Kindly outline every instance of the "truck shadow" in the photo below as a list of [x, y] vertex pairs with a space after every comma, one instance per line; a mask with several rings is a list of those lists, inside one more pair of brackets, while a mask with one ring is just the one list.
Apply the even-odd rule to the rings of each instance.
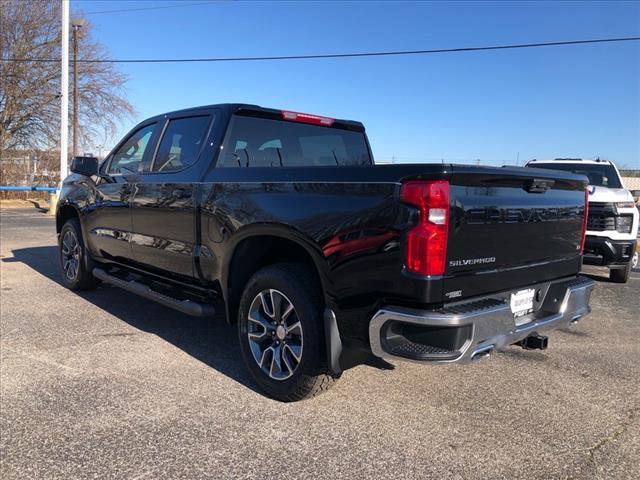
[[[75, 293], [98, 307], [139, 330], [156, 335], [200, 361], [256, 392], [262, 394], [246, 369], [240, 355], [235, 325], [228, 325], [223, 318], [224, 313], [219, 308], [215, 318], [202, 318], [187, 316], [130, 293], [114, 287], [104, 285], [93, 291]], [[60, 284], [57, 262], [57, 246], [42, 246], [12, 250], [13, 258], [2, 258], [2, 262], [21, 262], [53, 281]]]

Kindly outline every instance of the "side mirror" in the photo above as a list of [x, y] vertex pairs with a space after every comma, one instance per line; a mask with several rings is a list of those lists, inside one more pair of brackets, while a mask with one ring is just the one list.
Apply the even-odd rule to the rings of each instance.
[[75, 156], [72, 161], [70, 170], [74, 173], [81, 174], [87, 176], [92, 176], [98, 174], [98, 158], [91, 156]]

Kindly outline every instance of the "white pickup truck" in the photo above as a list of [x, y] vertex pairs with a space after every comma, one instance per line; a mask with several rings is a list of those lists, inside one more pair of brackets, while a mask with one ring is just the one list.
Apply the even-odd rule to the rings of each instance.
[[624, 186], [616, 166], [611, 161], [558, 158], [554, 160], [532, 160], [525, 165], [529, 167], [568, 171], [587, 176], [589, 180], [589, 203], [588, 220], [584, 253], [584, 263], [609, 267], [610, 271], [610, 279], [615, 282], [626, 283], [629, 277], [635, 253], [637, 239], [639, 216], [632, 194]]

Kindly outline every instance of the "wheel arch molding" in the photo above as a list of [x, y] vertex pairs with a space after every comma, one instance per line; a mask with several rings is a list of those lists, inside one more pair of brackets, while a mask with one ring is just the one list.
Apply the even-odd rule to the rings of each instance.
[[318, 245], [309, 237], [292, 227], [280, 224], [257, 224], [241, 228], [230, 240], [227, 249], [229, 253], [224, 260], [221, 273], [221, 285], [227, 311], [227, 319], [228, 323], [234, 323], [236, 319], [240, 297], [249, 278], [258, 270], [268, 265], [285, 262], [297, 262], [306, 265], [313, 271], [326, 304], [327, 300], [327, 287], [329, 283], [329, 273], [327, 264]]

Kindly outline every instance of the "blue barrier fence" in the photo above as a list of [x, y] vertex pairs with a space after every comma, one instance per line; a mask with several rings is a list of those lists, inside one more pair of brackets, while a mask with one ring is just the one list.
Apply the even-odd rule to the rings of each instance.
[[55, 192], [59, 190], [59, 187], [51, 187], [29, 186], [0, 186], [0, 191], [42, 191]]

